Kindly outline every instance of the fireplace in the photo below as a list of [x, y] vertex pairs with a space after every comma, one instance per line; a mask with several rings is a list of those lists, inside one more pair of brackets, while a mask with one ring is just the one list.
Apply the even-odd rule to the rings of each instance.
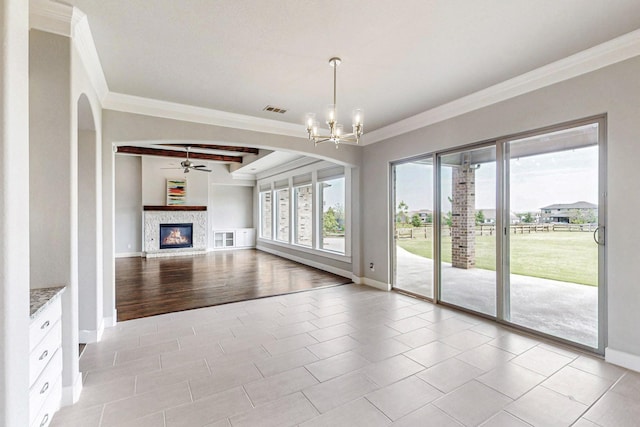
[[181, 224], [160, 224], [160, 249], [190, 248], [193, 247], [193, 241], [192, 237], [193, 231], [193, 223], [183, 223]]

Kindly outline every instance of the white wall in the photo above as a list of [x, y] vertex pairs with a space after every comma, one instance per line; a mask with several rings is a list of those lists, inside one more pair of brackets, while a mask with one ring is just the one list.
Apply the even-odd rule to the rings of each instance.
[[142, 252], [142, 165], [140, 156], [115, 155], [115, 254], [135, 254]]
[[26, 362], [29, 353], [28, 332], [29, 289], [29, 92], [29, 60], [28, 56], [29, 44], [29, 3], [21, 0], [0, 0], [0, 233], [3, 237], [0, 241], [0, 426], [17, 427], [28, 425], [28, 405], [29, 368]]
[[[186, 192], [186, 205], [199, 206], [206, 206], [208, 203], [208, 173], [193, 171], [185, 174], [180, 166], [181, 159], [149, 156], [144, 156], [142, 159], [142, 205], [166, 205], [166, 180], [173, 178], [187, 179]], [[206, 162], [197, 162], [197, 164], [206, 164]]]
[[210, 198], [209, 202], [210, 216], [210, 231], [214, 229], [218, 230], [225, 229], [248, 228], [253, 228], [253, 187], [243, 186], [222, 185], [212, 184], [210, 187]]
[[[625, 362], [626, 366], [640, 369], [640, 310], [636, 309], [640, 297], [640, 287], [636, 285], [640, 272], [637, 252], [639, 232], [627, 226], [636, 222], [636, 214], [640, 209], [640, 194], [637, 190], [637, 160], [640, 155], [640, 127], [638, 123], [640, 115], [640, 86], [637, 79], [640, 74], [640, 57], [630, 60], [524, 95], [378, 143], [365, 147], [363, 154], [363, 191], [361, 200], [363, 212], [375, 213], [362, 216], [362, 263], [374, 262], [377, 268], [375, 272], [364, 269], [368, 278], [389, 284], [389, 177], [389, 161], [463, 145], [582, 118], [607, 113], [608, 155], [607, 170], [608, 192], [607, 257], [608, 340], [607, 359], [617, 363], [627, 356], [631, 362]], [[609, 356], [618, 354], [622, 357]]]

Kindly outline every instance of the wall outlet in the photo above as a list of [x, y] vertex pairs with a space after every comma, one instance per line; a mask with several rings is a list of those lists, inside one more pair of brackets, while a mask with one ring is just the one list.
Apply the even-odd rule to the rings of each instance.
[[372, 261], [369, 265], [369, 269], [372, 271], [375, 271], [375, 266], [373, 262]]

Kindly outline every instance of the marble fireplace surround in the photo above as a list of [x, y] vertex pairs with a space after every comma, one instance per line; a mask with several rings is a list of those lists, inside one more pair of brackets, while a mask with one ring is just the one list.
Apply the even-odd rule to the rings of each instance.
[[[147, 258], [171, 256], [175, 256], [205, 254], [207, 250], [207, 206], [143, 206], [143, 228], [144, 232], [143, 249], [144, 254]], [[193, 223], [193, 231], [192, 235], [193, 247], [187, 248], [160, 249], [159, 235], [161, 222], [162, 224]]]

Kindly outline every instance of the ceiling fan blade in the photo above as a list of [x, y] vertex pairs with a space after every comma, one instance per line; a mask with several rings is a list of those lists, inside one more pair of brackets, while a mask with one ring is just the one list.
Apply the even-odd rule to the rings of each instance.
[[162, 169], [184, 169], [181, 167], [162, 167], [164, 168], [159, 168]]
[[199, 167], [191, 167], [191, 169], [198, 171], [208, 172], [212, 172], [212, 170], [207, 169], [203, 169]]

